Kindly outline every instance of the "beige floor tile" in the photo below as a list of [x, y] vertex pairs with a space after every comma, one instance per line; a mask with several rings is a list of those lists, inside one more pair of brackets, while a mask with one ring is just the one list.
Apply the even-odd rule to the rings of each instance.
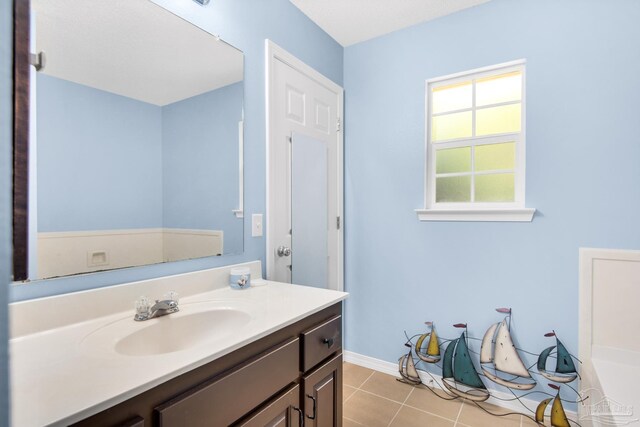
[[437, 396], [442, 396], [447, 397], [445, 393], [439, 390], [429, 389], [425, 386], [417, 386], [404, 404], [451, 420], [456, 420], [460, 411], [462, 404], [461, 400], [446, 400]]
[[352, 387], [359, 388], [370, 375], [374, 372], [373, 370], [349, 363], [343, 363], [343, 383]]
[[[525, 416], [522, 416], [522, 427], [539, 427], [539, 424], [537, 423], [532, 419]], [[534, 416], [532, 415], [531, 415], [532, 417]]]
[[343, 427], [360, 427], [363, 425], [361, 424], [356, 422], [348, 419], [349, 418], [343, 418]]
[[448, 420], [405, 406], [403, 406], [400, 410], [396, 417], [390, 425], [390, 427], [453, 427], [455, 423], [454, 421]]
[[[458, 419], [458, 424], [473, 427], [520, 427], [521, 419], [521, 415], [495, 416], [490, 414], [479, 408], [473, 403], [465, 403], [462, 408], [460, 415]], [[496, 406], [484, 403], [479, 404], [488, 411], [495, 414], [503, 414], [509, 412]]]
[[344, 385], [343, 388], [343, 402], [345, 401], [350, 397], [351, 397], [356, 390], [356, 388], [349, 386]]
[[343, 410], [344, 417], [369, 427], [387, 427], [394, 416], [397, 412], [401, 405], [395, 402], [358, 390], [353, 395], [344, 407]]
[[413, 386], [397, 381], [396, 377], [375, 371], [374, 374], [368, 379], [365, 382], [361, 387], [361, 389], [372, 393], [398, 402], [403, 403], [411, 391]]

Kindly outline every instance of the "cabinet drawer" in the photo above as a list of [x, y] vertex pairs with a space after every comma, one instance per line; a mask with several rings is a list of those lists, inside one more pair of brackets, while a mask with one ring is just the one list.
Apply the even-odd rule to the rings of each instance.
[[303, 372], [307, 371], [325, 359], [329, 356], [342, 348], [342, 320], [341, 315], [337, 315], [318, 325], [302, 333], [303, 355]]
[[201, 426], [228, 426], [297, 379], [299, 375], [299, 338], [288, 341], [266, 352], [229, 373], [206, 382], [195, 388], [180, 395], [155, 409], [161, 427], [186, 426], [194, 427]]

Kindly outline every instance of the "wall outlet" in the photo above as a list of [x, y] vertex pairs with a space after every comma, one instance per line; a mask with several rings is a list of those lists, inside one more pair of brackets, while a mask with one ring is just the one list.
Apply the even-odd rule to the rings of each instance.
[[109, 265], [109, 261], [108, 252], [105, 250], [101, 250], [97, 251], [91, 251], [87, 253], [87, 266], [90, 267], [104, 266]]
[[263, 215], [261, 214], [253, 214], [252, 217], [252, 237], [259, 237], [263, 236]]

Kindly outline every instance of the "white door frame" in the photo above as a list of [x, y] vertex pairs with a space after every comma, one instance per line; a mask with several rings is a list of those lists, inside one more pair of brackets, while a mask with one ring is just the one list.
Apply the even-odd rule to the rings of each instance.
[[[270, 40], [265, 39], [265, 52], [266, 130], [266, 224], [265, 230], [266, 242], [266, 264], [267, 280], [273, 276], [274, 260], [274, 248], [272, 248], [272, 232], [270, 219], [275, 212], [270, 185], [274, 181], [271, 168], [274, 152], [271, 147], [274, 139], [272, 121], [276, 116], [273, 112], [275, 108], [273, 95], [275, 80], [273, 76], [276, 61], [281, 61], [301, 73], [338, 95], [338, 102], [337, 111], [339, 120], [343, 123], [344, 89]], [[344, 225], [343, 194], [343, 132], [341, 126], [337, 133], [337, 175], [338, 188], [336, 204], [340, 223], [338, 231], [337, 248], [336, 247], [338, 277], [337, 290], [342, 291], [344, 287], [343, 280], [344, 275], [343, 264], [344, 260], [343, 249]]]

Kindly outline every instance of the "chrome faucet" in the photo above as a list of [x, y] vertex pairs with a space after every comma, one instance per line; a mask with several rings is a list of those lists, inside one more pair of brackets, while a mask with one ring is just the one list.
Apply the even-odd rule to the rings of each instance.
[[136, 303], [136, 313], [134, 317], [134, 321], [143, 321], [173, 313], [179, 311], [178, 300], [178, 293], [171, 291], [163, 297], [165, 299], [159, 300], [155, 300], [155, 302], [152, 306], [152, 300], [149, 299], [143, 295]]

